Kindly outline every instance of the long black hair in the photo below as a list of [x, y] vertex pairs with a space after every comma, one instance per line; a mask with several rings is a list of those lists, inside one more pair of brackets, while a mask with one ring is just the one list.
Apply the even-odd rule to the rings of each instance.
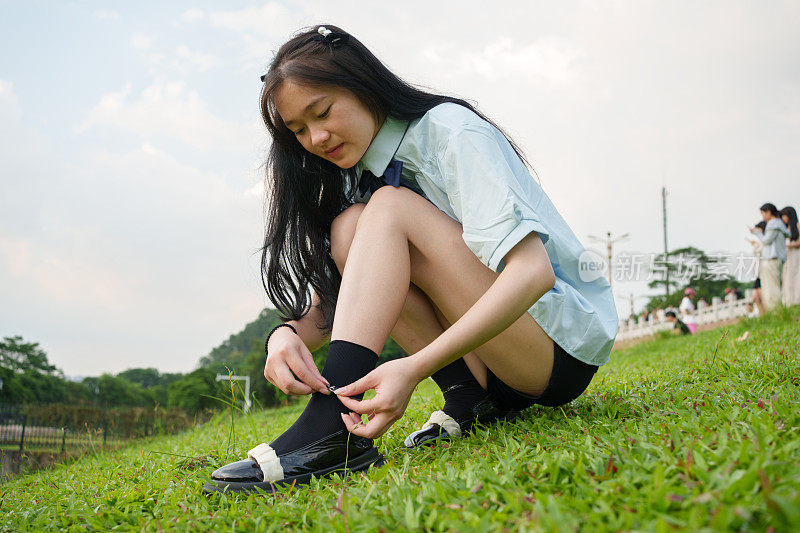
[[773, 216], [777, 217], [779, 216], [779, 212], [774, 204], [770, 202], [763, 204], [759, 209], [761, 211], [770, 213]]
[[[497, 126], [465, 100], [424, 91], [402, 80], [381, 63], [362, 43], [336, 26], [325, 24], [325, 28], [333, 32], [337, 42], [322, 37], [317, 26], [305, 29], [281, 46], [262, 79], [261, 114], [272, 140], [267, 160], [267, 191], [271, 196], [266, 215], [266, 229], [261, 261], [261, 275], [264, 288], [284, 320], [302, 318], [310, 308], [311, 288], [318, 294], [324, 323], [316, 326], [328, 334], [331, 330], [341, 277], [331, 255], [330, 230], [333, 221], [354, 199], [344, 191], [355, 191], [357, 183], [356, 168], [344, 169], [305, 150], [278, 114], [274, 100], [275, 93], [283, 82], [290, 79], [299, 85], [340, 87], [352, 92], [380, 122], [387, 117], [409, 121], [417, 119], [439, 104], [450, 102], [466, 107], [491, 124]], [[505, 135], [520, 158], [527, 165], [527, 160], [513, 141]]]
[[800, 237], [798, 229], [798, 216], [796, 211], [794, 207], [790, 206], [787, 206], [780, 210], [779, 214], [781, 217], [785, 215], [789, 218], [790, 241], [797, 241]]

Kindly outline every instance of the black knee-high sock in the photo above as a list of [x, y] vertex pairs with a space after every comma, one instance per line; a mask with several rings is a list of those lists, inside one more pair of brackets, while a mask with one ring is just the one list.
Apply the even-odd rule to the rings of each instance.
[[431, 376], [443, 393], [445, 404], [442, 410], [451, 417], [457, 418], [469, 413], [472, 407], [487, 396], [487, 392], [482, 388], [469, 369], [462, 357], [437, 371]]
[[[273, 441], [270, 446], [280, 455], [293, 451], [346, 428], [339, 414], [349, 411], [334, 394], [326, 395], [315, 391], [303, 412], [291, 427]], [[378, 358], [375, 352], [363, 346], [343, 340], [332, 340], [330, 344], [322, 374], [333, 387], [341, 387], [359, 379], [375, 368]], [[363, 395], [352, 396], [360, 400]]]

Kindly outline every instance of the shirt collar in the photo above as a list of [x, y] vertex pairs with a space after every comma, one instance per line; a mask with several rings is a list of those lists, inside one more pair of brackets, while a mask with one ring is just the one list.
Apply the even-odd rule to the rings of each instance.
[[406, 131], [408, 121], [399, 120], [391, 117], [387, 117], [362, 158], [360, 162], [360, 166], [369, 170], [376, 176], [383, 176], [389, 164], [396, 153]]

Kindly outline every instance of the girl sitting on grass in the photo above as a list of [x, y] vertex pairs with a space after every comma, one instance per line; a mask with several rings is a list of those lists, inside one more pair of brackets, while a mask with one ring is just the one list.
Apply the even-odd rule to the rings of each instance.
[[[262, 79], [261, 111], [272, 140], [268, 161], [271, 202], [262, 259], [262, 276], [268, 295], [288, 321], [271, 330], [266, 342], [265, 378], [288, 394], [312, 394], [304, 411], [293, 425], [269, 444], [254, 446], [247, 458], [214, 471], [208, 491], [270, 491], [282, 484], [301, 483], [336, 472], [363, 470], [384, 460], [372, 442], [403, 416], [415, 386], [429, 375], [443, 391], [444, 407], [404, 440], [408, 448], [459, 437], [475, 425], [513, 417], [520, 410], [534, 404], [559, 407], [584, 392], [599, 366], [607, 363], [619, 323], [610, 286], [604, 277], [578, 275], [583, 247], [532, 176], [518, 147], [490, 120], [464, 100], [420, 90], [395, 76], [357, 38], [330, 24], [303, 31], [282, 46]], [[374, 366], [389, 335], [411, 356]], [[310, 354], [331, 338], [323, 372], [319, 373]], [[363, 401], [363, 393], [373, 388], [376, 396]]]

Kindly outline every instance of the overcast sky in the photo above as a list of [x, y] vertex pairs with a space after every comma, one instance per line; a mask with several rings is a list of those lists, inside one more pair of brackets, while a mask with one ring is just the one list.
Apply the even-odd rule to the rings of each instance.
[[[163, 371], [189, 371], [210, 350], [270, 305], [260, 284], [257, 258], [264, 225], [261, 166], [268, 141], [258, 114], [259, 79], [278, 46], [302, 26], [332, 22], [354, 34], [393, 70], [410, 81], [472, 100], [514, 137], [526, 152], [557, 208], [587, 247], [589, 234], [632, 234], [617, 250], [652, 254], [663, 249], [660, 187], [668, 187], [669, 248], [691, 245], [710, 251], [747, 252], [746, 227], [759, 219], [758, 206], [768, 200], [781, 206], [800, 204], [800, 2], [449, 2], [407, 1], [399, 3], [308, 0], [293, 2], [210, 2], [0, 2], [0, 337], [17, 334], [41, 344], [53, 363], [70, 375], [91, 375], [153, 365]], [[616, 284], [620, 311], [627, 314], [631, 292], [640, 308], [647, 290], [643, 281]]]

